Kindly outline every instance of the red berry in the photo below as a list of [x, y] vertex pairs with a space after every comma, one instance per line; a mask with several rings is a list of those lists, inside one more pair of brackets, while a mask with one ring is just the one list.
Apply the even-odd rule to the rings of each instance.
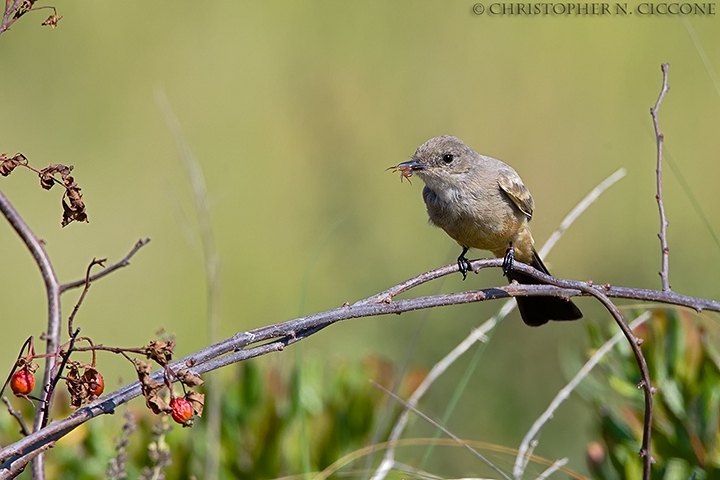
[[84, 379], [88, 387], [89, 391], [93, 396], [97, 397], [101, 396], [104, 390], [104, 380], [101, 374], [93, 367], [87, 367], [84, 374]]
[[10, 383], [11, 389], [16, 396], [27, 395], [34, 389], [35, 383], [34, 374], [25, 366], [13, 374]]
[[104, 391], [104, 380], [101, 374], [97, 372], [95, 377], [90, 384], [91, 388], [91, 392], [95, 397], [100, 397]]
[[176, 397], [171, 399], [169, 405], [172, 410], [171, 415], [173, 419], [176, 423], [185, 425], [188, 421], [192, 419], [194, 412], [191, 404], [186, 398], [180, 397]]

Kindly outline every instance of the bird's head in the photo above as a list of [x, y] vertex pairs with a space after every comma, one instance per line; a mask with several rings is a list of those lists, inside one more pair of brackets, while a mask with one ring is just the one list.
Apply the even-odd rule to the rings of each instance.
[[409, 177], [416, 173], [425, 183], [429, 187], [434, 190], [440, 190], [448, 186], [456, 185], [462, 180], [462, 176], [471, 171], [478, 154], [456, 137], [447, 135], [433, 138], [421, 145], [416, 151], [411, 160], [401, 163], [393, 168], [394, 171], [400, 171], [403, 177]]

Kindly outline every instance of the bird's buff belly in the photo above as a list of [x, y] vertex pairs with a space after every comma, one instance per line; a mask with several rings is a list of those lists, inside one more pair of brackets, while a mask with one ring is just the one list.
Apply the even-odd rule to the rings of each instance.
[[523, 230], [521, 223], [514, 215], [506, 215], [500, 219], [496, 218], [491, 221], [485, 221], [481, 218], [471, 218], [454, 215], [430, 215], [430, 223], [441, 228], [452, 238], [462, 246], [495, 252], [500, 251], [504, 252], [515, 239], [517, 232]]

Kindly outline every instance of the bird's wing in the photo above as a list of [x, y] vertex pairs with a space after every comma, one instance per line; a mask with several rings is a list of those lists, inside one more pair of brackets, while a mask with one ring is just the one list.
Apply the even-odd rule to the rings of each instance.
[[534, 206], [534, 201], [529, 191], [515, 171], [510, 172], [501, 172], [498, 178], [498, 184], [502, 191], [506, 193], [519, 210], [527, 216], [529, 221], [532, 217]]

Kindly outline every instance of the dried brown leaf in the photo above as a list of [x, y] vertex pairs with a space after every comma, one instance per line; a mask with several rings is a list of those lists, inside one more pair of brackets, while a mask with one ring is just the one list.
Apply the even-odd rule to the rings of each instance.
[[152, 393], [146, 396], [146, 405], [151, 411], [157, 415], [164, 413], [170, 413], [172, 410], [162, 397], [156, 393]]
[[[61, 224], [63, 228], [73, 221], [83, 222], [88, 223], [86, 208], [80, 192], [81, 189], [72, 181], [73, 188], [68, 187], [62, 199], [63, 211], [63, 218]], [[66, 177], [68, 178], [72, 180], [72, 177]]]
[[45, 20], [45, 21], [41, 23], [41, 26], [49, 26], [53, 29], [55, 29], [60, 19], [64, 18], [55, 14], [50, 16]]
[[181, 370], [176, 373], [177, 378], [184, 384], [189, 387], [196, 387], [204, 384], [204, 380], [199, 376], [192, 373], [186, 370]]
[[134, 362], [136, 370], [138, 374], [139, 380], [141, 384], [144, 384], [146, 379], [149, 379], [149, 376], [152, 371], [152, 364], [135, 358]]
[[67, 373], [65, 379], [65, 383], [68, 389], [68, 393], [70, 394], [70, 404], [71, 408], [76, 409], [80, 408], [83, 404], [87, 403], [88, 399], [89, 393], [83, 382], [80, 378], [81, 377], [79, 364], [74, 362], [68, 362], [67, 367]]
[[188, 391], [185, 397], [192, 405], [194, 414], [198, 416], [202, 416], [204, 405], [205, 395], [194, 391]]
[[172, 359], [173, 353], [176, 343], [173, 339], [169, 341], [151, 341], [149, 345], [145, 349], [145, 355], [150, 359], [155, 361], [162, 366], [167, 365]]
[[149, 377], [153, 368], [151, 363], [136, 359], [134, 361], [139, 380], [142, 387], [142, 393], [146, 400], [146, 406], [156, 414], [166, 413], [171, 410], [169, 406], [158, 393], [164, 388], [164, 384], [153, 380]]
[[95, 392], [99, 384], [104, 383], [101, 375], [95, 367], [81, 362], [68, 362], [67, 367], [67, 373], [65, 377], [65, 382], [71, 398], [70, 403], [71, 408], [76, 409], [99, 398], [92, 392]]
[[61, 164], [52, 164], [41, 170], [40, 169], [39, 176], [42, 189], [50, 190], [54, 185], [56, 181], [54, 177], [55, 174], [60, 174], [64, 181], [70, 174], [74, 167]]
[[4, 153], [0, 155], [0, 175], [4, 176], [8, 176], [17, 166], [23, 165], [27, 165], [27, 159], [23, 154], [19, 153], [11, 158], [7, 158], [7, 155]]

